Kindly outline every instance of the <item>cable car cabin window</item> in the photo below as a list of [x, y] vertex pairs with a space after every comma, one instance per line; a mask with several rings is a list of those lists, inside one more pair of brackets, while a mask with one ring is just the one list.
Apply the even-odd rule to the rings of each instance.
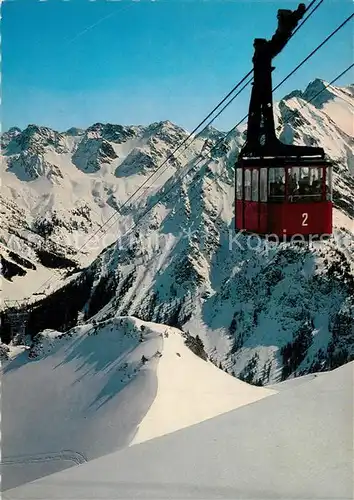
[[333, 187], [332, 180], [332, 167], [327, 167], [326, 170], [326, 200], [331, 201], [333, 193], [332, 192], [332, 185]]
[[288, 198], [290, 202], [318, 201], [322, 201], [323, 171], [323, 167], [293, 167], [288, 169], [287, 183], [288, 187]]
[[298, 190], [299, 188], [300, 168], [298, 167], [293, 167], [288, 169], [287, 174], [287, 175], [288, 197], [290, 202], [296, 201], [296, 198], [299, 194]]
[[300, 168], [299, 186], [298, 190], [299, 192], [299, 196], [302, 201], [307, 200], [308, 200], [311, 193], [310, 190], [310, 181], [309, 168], [307, 167]]
[[323, 167], [313, 167], [311, 168], [310, 169], [310, 197], [312, 201], [320, 201], [322, 200], [322, 196], [323, 176], [323, 171], [324, 173]]
[[243, 199], [242, 194], [242, 168], [237, 168], [236, 171], [236, 198], [237, 200], [241, 200]]
[[258, 197], [259, 191], [259, 173], [258, 169], [253, 169], [252, 174], [252, 201], [258, 201], [259, 195]]
[[245, 169], [244, 174], [244, 197], [245, 201], [251, 201], [251, 172], [249, 169]]
[[260, 201], [262, 202], [266, 202], [267, 200], [267, 169], [265, 168], [261, 168], [260, 173], [260, 180], [259, 178], [260, 185]]
[[285, 168], [270, 168], [269, 171], [268, 189], [269, 201], [272, 202], [283, 202], [285, 195]]

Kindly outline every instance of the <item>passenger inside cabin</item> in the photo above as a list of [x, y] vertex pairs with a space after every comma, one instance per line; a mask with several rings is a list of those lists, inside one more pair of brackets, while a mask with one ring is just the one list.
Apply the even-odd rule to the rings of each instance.
[[293, 175], [289, 174], [288, 183], [288, 187], [289, 201], [294, 201], [294, 197], [298, 194], [298, 185], [297, 176], [295, 172]]
[[313, 201], [321, 201], [322, 193], [322, 184], [321, 180], [314, 180], [312, 184], [311, 189], [312, 193]]
[[282, 201], [284, 197], [285, 191], [285, 185], [282, 179], [283, 178], [278, 177], [276, 181], [270, 183], [270, 198], [274, 198], [274, 201]]
[[295, 172], [292, 176], [290, 173], [289, 177], [288, 184], [289, 193], [294, 193], [298, 187], [297, 176]]
[[300, 202], [306, 200], [317, 201], [321, 201], [322, 197], [322, 181], [317, 179], [311, 183], [310, 178], [306, 176], [300, 179], [297, 184], [296, 175], [295, 173], [294, 176], [289, 175], [289, 183], [288, 187], [289, 201], [292, 202]]
[[307, 198], [307, 201], [312, 193], [311, 192], [310, 180], [308, 176], [305, 176], [299, 180], [299, 186], [297, 196], [297, 200], [302, 201]]

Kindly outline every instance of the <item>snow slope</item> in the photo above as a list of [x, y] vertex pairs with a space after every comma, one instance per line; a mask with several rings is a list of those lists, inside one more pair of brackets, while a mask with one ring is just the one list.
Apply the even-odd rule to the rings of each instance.
[[325, 89], [328, 84], [329, 83], [318, 79], [312, 82], [307, 88], [303, 95], [303, 99], [306, 101], [311, 101], [318, 108], [333, 120], [348, 136], [353, 137], [354, 133], [354, 108], [353, 103], [354, 89], [354, 85], [350, 85], [346, 87], [341, 87], [330, 85]]
[[[73, 268], [90, 263], [102, 250], [119, 236], [131, 222], [132, 218], [129, 212], [112, 221], [108, 232], [101, 231], [102, 225], [121, 211], [121, 207], [129, 200], [128, 205], [133, 207], [138, 194], [146, 199], [147, 187], [150, 194], [155, 191], [187, 160], [197, 155], [205, 141], [198, 138], [186, 152], [181, 152], [178, 159], [171, 157], [166, 163], [166, 172], [161, 176], [148, 182], [144, 190], [132, 197], [134, 192], [171, 153], [177, 144], [187, 137], [187, 131], [166, 121], [146, 126], [125, 126], [97, 123], [85, 130], [73, 129], [60, 133], [45, 127], [30, 124], [25, 130], [13, 129], [1, 135], [2, 146], [0, 170], [0, 220], [1, 224], [0, 244], [21, 258], [27, 258], [35, 269], [43, 272], [42, 267], [53, 269]], [[2, 285], [5, 298], [20, 299], [29, 296], [33, 291], [31, 285], [33, 278], [28, 275], [26, 267], [10, 258], [13, 270]], [[5, 248], [0, 248], [2, 256]]]
[[[157, 361], [155, 355], [162, 343], [159, 333], [147, 330], [145, 343], [139, 343], [140, 331], [140, 321], [127, 318], [119, 318], [94, 326], [90, 324], [76, 328], [65, 334], [53, 331], [46, 331], [36, 338], [33, 346], [7, 362], [2, 362], [2, 461], [5, 465], [2, 476], [2, 484], [5, 489], [69, 466], [75, 463], [85, 461], [113, 451], [128, 444], [134, 435], [137, 426], [146, 413], [156, 394], [157, 381], [155, 372]], [[143, 366], [141, 360], [142, 354], [151, 360]]]
[[114, 498], [185, 499], [290, 499], [312, 500], [317, 499], [349, 500], [353, 498], [352, 468], [353, 462], [353, 362], [342, 367], [250, 405], [245, 406], [197, 425], [126, 449], [3, 493], [3, 499], [24, 500], [85, 499], [106, 500]]
[[179, 331], [171, 328], [161, 327], [164, 331], [162, 357], [157, 368], [157, 394], [149, 410], [140, 424], [137, 432], [131, 444], [136, 444], [189, 426], [276, 393], [270, 389], [255, 387], [236, 379], [219, 369], [211, 363], [197, 357], [186, 346]]
[[[165, 326], [142, 322], [134, 318], [117, 317], [108, 321], [77, 327], [64, 334], [53, 331], [46, 331], [37, 336], [32, 347], [14, 356], [14, 351], [2, 369], [2, 488], [5, 490], [57, 471], [101, 456], [126, 446], [178, 430], [273, 394], [274, 390], [250, 386], [221, 371], [212, 364], [199, 358], [186, 347], [180, 331]], [[141, 362], [144, 354], [146, 362]]]

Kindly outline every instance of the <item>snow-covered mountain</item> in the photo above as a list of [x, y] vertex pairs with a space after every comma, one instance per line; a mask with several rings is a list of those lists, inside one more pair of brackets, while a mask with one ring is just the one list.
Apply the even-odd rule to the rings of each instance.
[[88, 499], [95, 500], [122, 499], [202, 499], [249, 500], [269, 498], [279, 498], [351, 500], [353, 496], [352, 415], [353, 362], [331, 372], [297, 378], [296, 383], [288, 381], [279, 393], [190, 427], [113, 453], [90, 462], [40, 479], [3, 493], [4, 500], [30, 500]]
[[285, 100], [295, 97], [299, 98], [306, 102], [311, 102], [313, 106], [325, 113], [330, 118], [334, 121], [339, 128], [349, 136], [352, 137], [354, 132], [353, 111], [354, 84], [344, 87], [337, 87], [332, 85], [328, 87], [328, 83], [319, 79], [317, 79], [310, 83], [304, 92], [299, 91], [295, 91], [285, 97]]
[[[4, 135], [2, 238], [5, 298], [31, 294], [59, 267], [67, 272], [53, 278], [42, 290], [49, 295], [33, 307], [28, 316], [28, 330], [32, 335], [47, 328], [65, 331], [80, 322], [95, 320], [105, 321], [117, 315], [132, 315], [141, 319], [178, 327], [202, 338], [208, 354], [225, 368], [251, 383], [265, 384], [301, 374], [333, 368], [351, 360], [354, 353], [354, 275], [353, 270], [354, 220], [353, 137], [349, 134], [353, 105], [353, 87], [331, 87], [308, 103], [327, 83], [315, 79], [304, 92], [295, 91], [275, 105], [277, 129], [280, 139], [288, 143], [321, 145], [336, 163], [334, 178], [335, 238], [311, 246], [259, 244], [234, 233], [234, 163], [245, 136], [242, 130], [228, 136], [212, 156], [205, 147], [205, 140], [214, 145], [224, 134], [210, 128], [189, 148], [169, 162], [163, 175], [148, 182], [140, 194], [123, 207], [130, 196], [188, 133], [167, 121], [146, 127], [126, 127], [96, 124], [85, 131], [74, 129], [61, 133], [30, 125], [24, 132], [14, 129]], [[98, 227], [121, 208], [122, 213], [108, 222], [115, 223], [106, 236]], [[4, 334], [9, 335], [9, 323], [5, 314], [3, 325]], [[95, 236], [83, 249], [79, 249], [91, 235]], [[142, 218], [147, 207], [158, 204]]]
[[[108, 234], [100, 230], [103, 224], [118, 212], [139, 185], [168, 157], [179, 142], [187, 136], [187, 132], [169, 122], [159, 122], [146, 127], [126, 127], [108, 124], [95, 124], [86, 130], [74, 129], [61, 133], [31, 124], [23, 132], [15, 127], [2, 135], [1, 190], [1, 221], [0, 244], [4, 278], [3, 293], [6, 298], [19, 299], [29, 296], [56, 270], [72, 270], [87, 264], [121, 233], [131, 220], [130, 213], [114, 219]], [[186, 160], [195, 156], [204, 141], [197, 141], [177, 159], [171, 158], [168, 163], [169, 171], [154, 182], [148, 183], [149, 192], [160, 187], [169, 175], [178, 169]]]
[[141, 321], [131, 317], [116, 317], [106, 321], [89, 323], [63, 333], [47, 330], [37, 336], [31, 348], [3, 347], [2, 384], [2, 491], [71, 466], [91, 460], [131, 445], [173, 432], [274, 394], [276, 390], [251, 386], [223, 372], [206, 359], [202, 343], [171, 327]]

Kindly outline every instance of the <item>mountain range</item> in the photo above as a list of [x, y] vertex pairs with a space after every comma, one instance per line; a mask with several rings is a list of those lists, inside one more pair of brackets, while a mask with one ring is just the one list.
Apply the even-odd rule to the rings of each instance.
[[[282, 243], [278, 245], [250, 240], [234, 232], [234, 164], [245, 137], [244, 127], [228, 134], [209, 127], [188, 146], [189, 142], [169, 158], [178, 144], [188, 138], [188, 132], [168, 121], [142, 126], [126, 126], [96, 123], [85, 130], [74, 128], [61, 132], [31, 124], [24, 130], [13, 128], [2, 134], [0, 251], [3, 277], [2, 294], [5, 299], [29, 299], [31, 307], [27, 315], [27, 329], [32, 337], [48, 327], [63, 332], [89, 321], [106, 321], [118, 314], [169, 325], [200, 336], [210, 359], [243, 380], [262, 385], [310, 372], [332, 369], [354, 358], [354, 274], [353, 267], [354, 231], [354, 185], [353, 126], [354, 86], [341, 87], [329, 86], [323, 80], [315, 80], [303, 91], [296, 90], [275, 104], [277, 134], [284, 143], [320, 145], [334, 161], [334, 238], [310, 245]], [[3, 338], [10, 339], [11, 321], [3, 312]], [[152, 175], [164, 161], [163, 171]]]
[[[274, 105], [277, 131], [282, 142], [322, 146], [333, 161], [333, 237], [309, 243], [274, 242], [234, 231], [234, 164], [245, 139], [244, 125], [228, 134], [209, 126], [191, 142], [187, 131], [167, 120], [142, 127], [97, 123], [86, 129], [72, 128], [62, 133], [36, 124], [2, 133], [0, 253], [2, 277], [1, 331], [2, 437], [1, 461], [3, 498], [181, 498], [291, 498], [350, 498], [352, 490], [351, 452], [352, 378], [354, 351], [354, 180], [353, 131], [354, 86], [338, 87], [316, 79], [304, 91], [296, 90]], [[173, 152], [182, 141], [187, 141], [180, 150]]]

